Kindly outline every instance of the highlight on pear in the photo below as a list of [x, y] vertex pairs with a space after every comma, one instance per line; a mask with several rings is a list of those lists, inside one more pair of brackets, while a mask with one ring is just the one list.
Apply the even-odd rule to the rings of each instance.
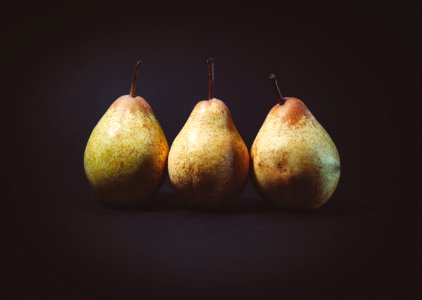
[[89, 182], [104, 204], [114, 207], [135, 207], [145, 203], [152, 198], [162, 183], [165, 171], [168, 154], [168, 144], [163, 131], [151, 107], [145, 99], [136, 95], [136, 82], [141, 63], [138, 61], [132, 76], [129, 95], [122, 96], [113, 102], [94, 128], [87, 143], [84, 155], [84, 169]]
[[252, 176], [253, 183], [261, 196], [277, 206], [298, 209], [315, 209], [324, 204], [333, 194], [337, 186], [340, 175], [340, 160], [338, 151], [330, 136], [312, 114], [304, 103], [300, 99], [289, 97], [282, 97], [275, 75], [271, 73], [270, 78], [276, 92], [277, 102], [268, 114], [257, 135], [251, 148]]
[[168, 161], [168, 171], [170, 180], [175, 190], [191, 204], [198, 207], [215, 208], [223, 207], [232, 204], [242, 191], [248, 178], [249, 162], [248, 150], [242, 138], [236, 128], [229, 109], [223, 101], [214, 98], [214, 62], [211, 58], [207, 60], [208, 66], [208, 100], [203, 100], [197, 103], [185, 124], [175, 139], [170, 149]]

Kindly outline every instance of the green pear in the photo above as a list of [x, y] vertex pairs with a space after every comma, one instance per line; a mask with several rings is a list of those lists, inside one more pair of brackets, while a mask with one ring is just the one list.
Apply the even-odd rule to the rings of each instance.
[[326, 131], [320, 124], [301, 100], [289, 97], [283, 99], [275, 77], [272, 73], [270, 77], [273, 81], [278, 97], [279, 102], [269, 112], [252, 145], [251, 153], [253, 181], [258, 191], [263, 197], [276, 205], [289, 208], [304, 209], [314, 209], [319, 207], [331, 197], [337, 186], [340, 175], [340, 159], [336, 146]]
[[140, 67], [140, 62], [138, 62], [132, 77], [130, 94], [122, 96], [115, 100], [93, 130], [87, 143], [84, 155], [84, 169], [89, 182], [93, 188], [98, 194], [103, 203], [109, 206], [124, 207], [138, 206], [146, 202], [153, 197], [162, 182], [166, 165], [168, 153], [168, 144], [162, 129], [147, 101], [141, 97], [135, 95], [135, 87], [137, 74]]
[[247, 180], [249, 167], [249, 156], [247, 147], [236, 128], [229, 110], [224, 102], [213, 97], [214, 68], [212, 59], [209, 59], [209, 100], [204, 100], [197, 103], [184, 126], [173, 142], [169, 153], [168, 168], [170, 180], [175, 190], [183, 196], [188, 202], [197, 207], [217, 208], [230, 205], [239, 195], [244, 187]]

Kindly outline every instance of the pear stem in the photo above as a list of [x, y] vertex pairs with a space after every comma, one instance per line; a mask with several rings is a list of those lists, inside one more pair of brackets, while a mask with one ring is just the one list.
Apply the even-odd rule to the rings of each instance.
[[275, 74], [271, 74], [270, 73], [269, 78], [273, 83], [274, 90], [275, 90], [278, 102], [278, 104], [282, 104], [284, 103], [284, 99], [283, 98], [280, 90], [278, 84], [277, 79]]
[[213, 58], [209, 58], [207, 59], [208, 69], [208, 100], [212, 99], [214, 94], [214, 62]]
[[129, 92], [130, 97], [134, 98], [137, 95], [135, 94], [136, 88], [136, 82], [140, 67], [141, 67], [141, 61], [138, 61], [136, 64], [135, 68], [132, 75], [130, 89], [130, 94]]

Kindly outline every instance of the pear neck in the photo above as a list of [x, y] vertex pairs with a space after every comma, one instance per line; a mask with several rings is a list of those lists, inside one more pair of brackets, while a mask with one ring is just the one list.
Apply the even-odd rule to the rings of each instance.
[[284, 97], [280, 99], [277, 99], [277, 104], [280, 105], [284, 105], [286, 101], [289, 97]]

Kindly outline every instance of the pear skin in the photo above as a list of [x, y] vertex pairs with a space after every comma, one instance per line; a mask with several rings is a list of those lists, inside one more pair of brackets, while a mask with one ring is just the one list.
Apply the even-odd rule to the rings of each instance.
[[197, 103], [184, 126], [173, 142], [169, 153], [168, 164], [169, 177], [174, 188], [179, 193], [190, 203], [195, 206], [209, 208], [217, 208], [229, 205], [238, 197], [244, 187], [247, 180], [249, 167], [249, 156], [247, 147], [236, 128], [228, 108], [223, 101], [214, 98], [210, 100], [204, 100]]
[[257, 135], [251, 149], [251, 153], [253, 181], [262, 197], [278, 206], [297, 209], [314, 209], [319, 207], [327, 201], [335, 191], [340, 175], [340, 158], [336, 147], [329, 135], [319, 123], [301, 100], [294, 98], [285, 98], [284, 103], [277, 104], [271, 109]]
[[94, 128], [87, 143], [84, 155], [84, 169], [89, 182], [104, 204], [114, 207], [135, 207], [143, 204], [153, 197], [162, 182], [166, 165], [168, 153], [168, 144], [162, 129], [147, 101], [141, 97], [134, 95], [134, 83], [136, 79], [136, 73], [132, 79], [131, 94], [120, 97], [113, 103]]

